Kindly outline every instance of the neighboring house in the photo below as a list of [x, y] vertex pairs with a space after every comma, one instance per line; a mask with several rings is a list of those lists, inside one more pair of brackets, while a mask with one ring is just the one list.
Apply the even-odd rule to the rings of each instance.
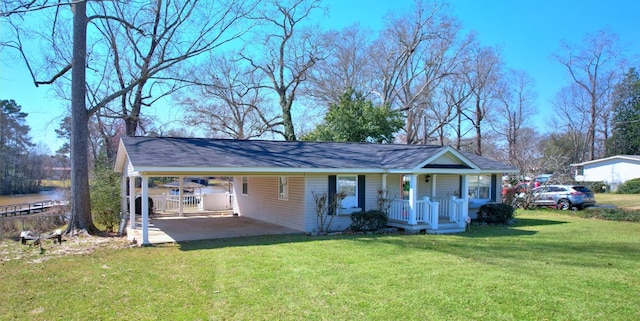
[[611, 191], [616, 191], [621, 184], [631, 179], [640, 177], [640, 155], [617, 155], [611, 157], [570, 165], [575, 168], [575, 180], [579, 182], [597, 182], [602, 181], [609, 185]]
[[[350, 214], [362, 210], [376, 209], [381, 193], [392, 200], [389, 210], [389, 225], [415, 232], [425, 230], [430, 233], [464, 232], [467, 215], [474, 217], [476, 209], [486, 202], [501, 202], [500, 178], [505, 173], [514, 173], [519, 171], [514, 167], [471, 154], [460, 152], [448, 146], [283, 141], [233, 140], [184, 138], [123, 137], [119, 146], [115, 170], [122, 173], [123, 211], [127, 209], [127, 178], [140, 178], [142, 182], [142, 243], [148, 243], [148, 214], [147, 209], [148, 181], [149, 177], [177, 177], [181, 183], [184, 177], [203, 176], [222, 176], [233, 177], [234, 213], [309, 233], [317, 231], [317, 216], [315, 208], [314, 194], [325, 193], [331, 197], [338, 191], [346, 192], [346, 196], [331, 225], [331, 230], [345, 230], [350, 224]], [[134, 214], [130, 214], [130, 228], [136, 228]], [[135, 179], [129, 179], [129, 190], [135, 191]]]

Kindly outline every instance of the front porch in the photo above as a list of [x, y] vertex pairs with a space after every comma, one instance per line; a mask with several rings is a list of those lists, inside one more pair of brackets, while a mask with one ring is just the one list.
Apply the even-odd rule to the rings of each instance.
[[468, 203], [466, 199], [457, 198], [454, 195], [447, 198], [425, 197], [421, 200], [416, 200], [413, 207], [411, 200], [393, 200], [388, 211], [389, 218], [388, 225], [395, 227], [401, 228], [411, 233], [417, 233], [423, 230], [427, 233], [432, 234], [444, 234], [465, 232], [468, 215]]

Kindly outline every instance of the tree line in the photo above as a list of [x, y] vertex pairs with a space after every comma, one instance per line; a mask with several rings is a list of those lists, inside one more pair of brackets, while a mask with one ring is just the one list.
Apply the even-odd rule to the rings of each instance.
[[[58, 132], [69, 137], [75, 191], [77, 212], [88, 210], [88, 177], [83, 171], [91, 162], [86, 155], [97, 155], [102, 151], [112, 159], [119, 135], [192, 135], [241, 139], [257, 138], [335, 140], [343, 139], [414, 144], [441, 144], [501, 160], [527, 171], [567, 171], [569, 164], [620, 152], [633, 153], [622, 143], [634, 141], [625, 136], [636, 134], [637, 103], [632, 102], [635, 71], [628, 64], [615, 34], [601, 31], [586, 35], [581, 43], [562, 43], [554, 57], [566, 70], [571, 80], [558, 94], [553, 103], [555, 115], [548, 120], [554, 130], [543, 134], [531, 124], [537, 109], [535, 84], [528, 73], [505, 64], [499, 48], [483, 45], [473, 33], [463, 33], [463, 24], [444, 2], [415, 1], [410, 9], [388, 13], [378, 31], [355, 24], [341, 29], [329, 29], [318, 24], [327, 10], [321, 0], [229, 0], [83, 1], [63, 2], [7, 0], [0, 9], [1, 24], [13, 35], [0, 44], [23, 55], [36, 86], [52, 84], [63, 98], [71, 99], [72, 113]], [[182, 107], [184, 125], [170, 126], [153, 117], [153, 108], [165, 108], [160, 113], [172, 113], [174, 105]], [[27, 42], [37, 39], [48, 48], [42, 57], [24, 49]], [[345, 126], [349, 113], [367, 121]], [[35, 13], [47, 18], [36, 24], [24, 22]], [[343, 135], [327, 135], [340, 130], [352, 131]], [[77, 224], [83, 228], [92, 224], [86, 220]], [[359, 126], [368, 127], [369, 131], [352, 130]], [[199, 131], [187, 130], [185, 124]]]

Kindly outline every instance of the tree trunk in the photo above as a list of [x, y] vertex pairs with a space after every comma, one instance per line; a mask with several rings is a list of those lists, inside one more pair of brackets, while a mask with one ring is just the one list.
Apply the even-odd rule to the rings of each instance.
[[297, 141], [296, 137], [291, 113], [291, 109], [292, 101], [287, 99], [283, 96], [286, 94], [281, 93], [280, 105], [281, 105], [283, 117], [284, 133], [284, 137], [286, 141]]
[[481, 123], [483, 116], [483, 111], [482, 111], [480, 98], [479, 97], [476, 101], [476, 122], [475, 126], [476, 132], [476, 145], [477, 145], [475, 154], [479, 156], [482, 156], [482, 140]]
[[73, 5], [74, 16], [73, 21], [73, 47], [72, 70], [72, 113], [71, 147], [71, 219], [65, 233], [75, 233], [79, 230], [94, 235], [98, 230], [93, 223], [91, 213], [88, 166], [88, 139], [89, 135], [88, 124], [89, 117], [85, 101], [86, 89], [85, 75], [86, 53], [86, 33], [87, 29], [86, 2], [81, 1]]

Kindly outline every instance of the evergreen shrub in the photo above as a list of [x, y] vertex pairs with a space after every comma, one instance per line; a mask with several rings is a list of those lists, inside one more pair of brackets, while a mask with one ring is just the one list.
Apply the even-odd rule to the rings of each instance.
[[371, 210], [365, 211], [358, 212], [351, 214], [351, 222], [350, 229], [354, 231], [373, 231], [381, 229], [387, 226], [388, 218], [387, 214], [385, 212], [378, 210]]
[[513, 217], [514, 211], [514, 207], [510, 205], [506, 204], [486, 204], [481, 206], [478, 212], [478, 216], [477, 221], [485, 223], [500, 224], [507, 224]]

